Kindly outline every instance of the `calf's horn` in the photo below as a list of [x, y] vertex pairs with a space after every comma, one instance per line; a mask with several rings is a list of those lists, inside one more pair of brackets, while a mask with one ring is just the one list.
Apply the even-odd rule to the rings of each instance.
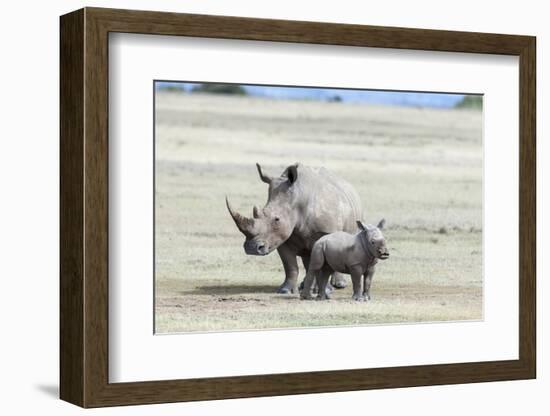
[[243, 216], [237, 212], [233, 210], [229, 201], [226, 196], [226, 205], [229, 212], [239, 230], [243, 233], [247, 232], [252, 228], [254, 224], [254, 220]]

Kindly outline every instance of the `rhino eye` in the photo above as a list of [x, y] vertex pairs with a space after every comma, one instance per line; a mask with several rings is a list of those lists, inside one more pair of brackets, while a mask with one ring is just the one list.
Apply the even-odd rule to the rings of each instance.
[[279, 222], [280, 220], [280, 218], [279, 217], [275, 217], [274, 220], [275, 222]]

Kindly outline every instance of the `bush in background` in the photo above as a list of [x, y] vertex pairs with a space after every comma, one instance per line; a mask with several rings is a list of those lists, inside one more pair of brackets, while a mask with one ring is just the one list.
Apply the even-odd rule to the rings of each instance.
[[483, 100], [482, 96], [478, 95], [467, 95], [461, 100], [463, 101], [458, 102], [455, 107], [459, 108], [482, 109], [483, 104]]
[[184, 92], [184, 90], [182, 86], [180, 86], [172, 84], [168, 84], [162, 85], [157, 86], [157, 90], [161, 91], [174, 92]]
[[209, 83], [207, 84], [201, 84], [194, 87], [191, 91], [194, 93], [206, 93], [217, 94], [240, 95], [247, 95], [246, 90], [241, 86], [237, 84], [221, 84]]

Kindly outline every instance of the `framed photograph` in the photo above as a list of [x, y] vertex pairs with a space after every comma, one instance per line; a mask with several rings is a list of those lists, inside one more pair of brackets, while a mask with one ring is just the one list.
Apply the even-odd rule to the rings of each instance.
[[61, 16], [61, 137], [60, 398], [83, 407], [92, 407], [526, 379], [536, 378], [536, 316], [535, 37], [91, 8]]

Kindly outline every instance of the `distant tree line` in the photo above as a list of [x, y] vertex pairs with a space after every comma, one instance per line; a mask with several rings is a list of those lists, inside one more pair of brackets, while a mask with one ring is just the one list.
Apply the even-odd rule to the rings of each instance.
[[159, 90], [171, 92], [182, 92], [184, 91], [183, 87], [175, 84], [162, 84], [157, 87], [158, 89]]
[[[203, 83], [194, 86], [189, 92], [194, 93], [226, 94], [229, 95], [247, 95], [246, 91], [241, 85], [235, 84], [207, 83]], [[170, 92], [185, 92], [183, 84], [179, 85], [173, 84], [165, 84], [158, 87], [159, 90]]]
[[207, 83], [196, 85], [191, 91], [194, 93], [205, 93], [216, 94], [239, 95], [247, 95], [246, 91], [241, 85], [235, 84], [229, 84]]
[[482, 109], [483, 103], [483, 99], [481, 95], [465, 95], [462, 100], [457, 103], [455, 107], [458, 108], [481, 109]]

